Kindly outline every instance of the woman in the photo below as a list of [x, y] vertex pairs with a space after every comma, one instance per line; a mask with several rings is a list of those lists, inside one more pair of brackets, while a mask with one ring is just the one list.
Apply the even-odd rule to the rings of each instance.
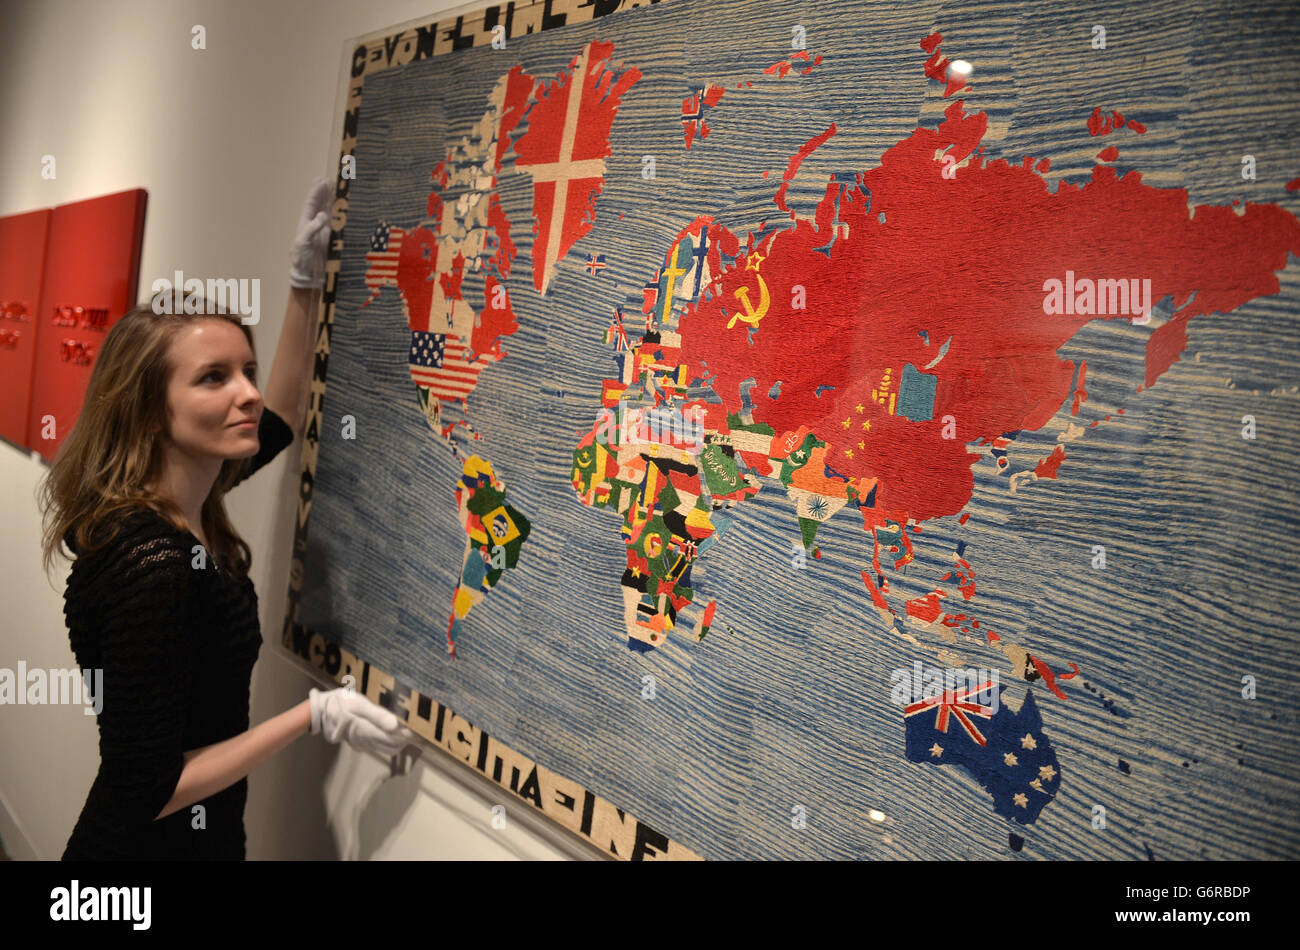
[[99, 717], [101, 764], [63, 859], [244, 859], [247, 774], [306, 731], [391, 756], [416, 738], [394, 715], [348, 690], [312, 691], [302, 703], [250, 729], [247, 714], [251, 672], [261, 644], [256, 593], [248, 576], [251, 553], [226, 516], [224, 493], [272, 460], [301, 431], [306, 409], [310, 302], [322, 284], [328, 239], [329, 182], [318, 178], [303, 208], [292, 256], [290, 300], [264, 403], [258, 390], [252, 334], [237, 317], [221, 313], [157, 314], [151, 305], [140, 306], [112, 326], [93, 368], [80, 416], [42, 485], [45, 567], [64, 543], [75, 557], [65, 593], [65, 615], [74, 652], [82, 670], [103, 669], [103, 703]]

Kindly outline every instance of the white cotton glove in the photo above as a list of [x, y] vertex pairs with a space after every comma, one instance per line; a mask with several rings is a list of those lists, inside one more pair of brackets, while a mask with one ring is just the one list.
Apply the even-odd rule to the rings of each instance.
[[323, 691], [314, 688], [309, 691], [311, 718], [311, 734], [321, 734], [329, 742], [336, 743], [343, 739], [360, 751], [370, 751], [387, 758], [395, 757], [405, 746], [419, 743], [415, 734], [392, 713], [376, 705], [355, 691], [344, 688]]
[[302, 208], [295, 241], [291, 250], [290, 285], [295, 288], [317, 289], [323, 286], [325, 277], [325, 266], [330, 234], [330, 223], [331, 185], [328, 179], [318, 176], [314, 181]]

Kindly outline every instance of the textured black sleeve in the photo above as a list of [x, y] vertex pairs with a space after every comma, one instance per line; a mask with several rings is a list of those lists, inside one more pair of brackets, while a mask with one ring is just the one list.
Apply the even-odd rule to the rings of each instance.
[[107, 793], [132, 825], [152, 822], [174, 792], [183, 768], [183, 738], [195, 675], [195, 584], [190, 553], [177, 538], [136, 534], [123, 541], [115, 572], [112, 602], [103, 604], [100, 620], [103, 704], [99, 717], [101, 764], [100, 775]]
[[289, 425], [279, 416], [268, 408], [264, 407], [259, 424], [259, 449], [256, 455], [251, 458], [247, 469], [234, 484], [240, 484], [270, 462], [282, 451], [293, 442], [294, 434]]

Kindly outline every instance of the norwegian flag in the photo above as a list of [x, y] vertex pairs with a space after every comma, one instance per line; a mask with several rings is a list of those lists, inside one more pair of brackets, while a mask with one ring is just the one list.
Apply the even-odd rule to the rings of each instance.
[[411, 333], [412, 341], [409, 359], [409, 369], [415, 384], [426, 388], [433, 397], [441, 401], [464, 400], [476, 386], [479, 373], [496, 359], [490, 354], [477, 355], [470, 360], [470, 352], [461, 338], [455, 335], [415, 331]]
[[365, 283], [370, 292], [370, 300], [379, 294], [381, 287], [397, 284], [397, 271], [404, 230], [390, 226], [386, 221], [381, 221], [370, 239], [370, 249], [365, 256], [366, 269], [364, 277]]
[[705, 121], [706, 111], [722, 99], [724, 92], [723, 87], [711, 85], [699, 87], [691, 97], [683, 100], [681, 118], [685, 145], [688, 151], [697, 135], [701, 139], [707, 138], [711, 130]]
[[683, 127], [688, 126], [692, 123], [701, 123], [704, 116], [704, 90], [702, 86], [694, 95], [683, 101], [682, 114]]
[[[664, 269], [660, 267], [655, 269], [650, 279], [643, 286], [643, 312], [651, 313], [658, 299]], [[649, 319], [647, 319], [647, 329], [649, 329]]]
[[589, 274], [595, 275], [606, 267], [606, 260], [605, 255], [594, 255], [589, 254], [585, 266]]

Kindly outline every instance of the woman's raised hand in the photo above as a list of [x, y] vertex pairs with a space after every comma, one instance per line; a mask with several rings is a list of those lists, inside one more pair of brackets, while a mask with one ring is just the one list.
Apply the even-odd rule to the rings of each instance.
[[316, 289], [323, 287], [330, 232], [329, 215], [331, 188], [329, 180], [319, 176], [314, 181], [302, 208], [296, 236], [291, 252], [290, 285], [295, 288]]

